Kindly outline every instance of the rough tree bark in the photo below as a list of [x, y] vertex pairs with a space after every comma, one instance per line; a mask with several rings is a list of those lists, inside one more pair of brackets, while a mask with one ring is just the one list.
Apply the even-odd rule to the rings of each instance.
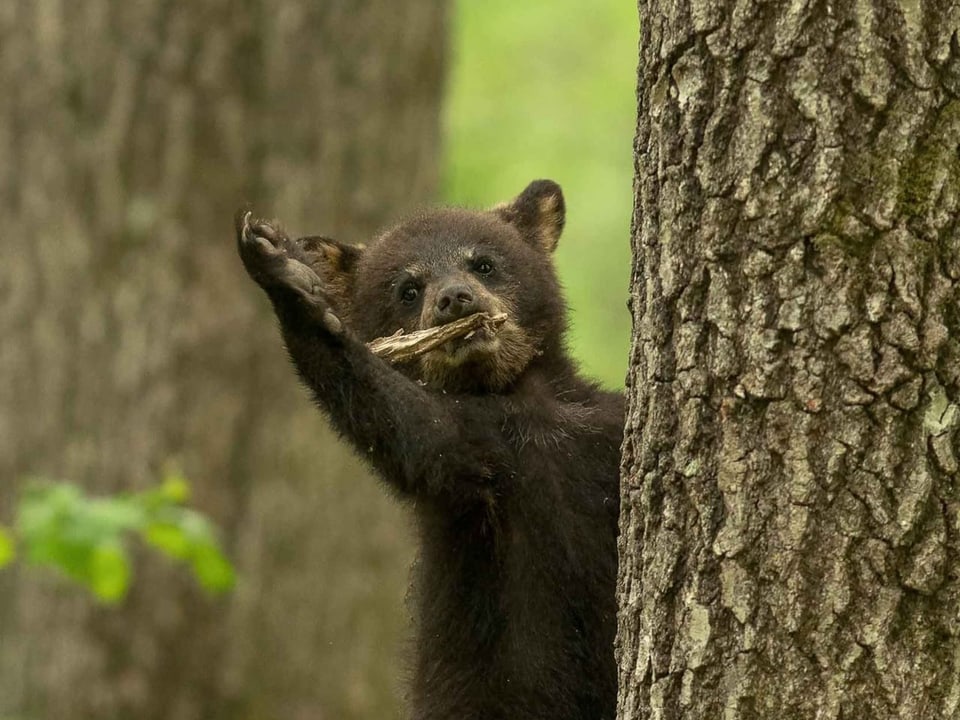
[[120, 609], [100, 609], [79, 592], [34, 571], [0, 572], [0, 716], [29, 719], [381, 718], [396, 715], [397, 652], [409, 555], [402, 520], [384, 495], [334, 441], [288, 366], [266, 301], [251, 289], [233, 248], [232, 215], [243, 201], [286, 219], [291, 230], [362, 240], [382, 222], [433, 197], [437, 181], [439, 100], [442, 82], [445, 2], [412, 0], [138, 0], [10, 0], [0, 3], [0, 214], [4, 236], [0, 277], [0, 518], [6, 518], [25, 474], [77, 481], [92, 490], [108, 491], [156, 483], [168, 462], [180, 467], [195, 485], [195, 502], [219, 520], [242, 578], [235, 594], [222, 602], [204, 598], [184, 572], [154, 559], [138, 562], [134, 591]]
[[954, 0], [817, 2], [639, 0], [641, 23], [632, 306], [635, 321], [623, 470], [619, 631], [620, 719], [960, 718], [960, 123], [960, 6]]

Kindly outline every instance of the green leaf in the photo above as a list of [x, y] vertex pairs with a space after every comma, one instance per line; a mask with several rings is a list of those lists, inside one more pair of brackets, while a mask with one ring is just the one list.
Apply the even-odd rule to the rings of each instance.
[[169, 503], [180, 505], [186, 503], [190, 497], [190, 486], [186, 479], [178, 472], [172, 472], [167, 474], [162, 483], [160, 488], [161, 494]]
[[215, 535], [213, 528], [209, 520], [199, 512], [186, 508], [178, 509], [176, 513], [171, 515], [176, 523], [192, 543], [213, 543]]
[[24, 538], [46, 534], [54, 527], [62, 523], [64, 518], [73, 512], [81, 497], [79, 489], [69, 484], [58, 484], [49, 486], [31, 485], [26, 489], [20, 501], [18, 515], [18, 529]]
[[163, 522], [157, 522], [148, 526], [143, 535], [144, 540], [149, 544], [174, 559], [185, 560], [190, 557], [192, 549], [192, 543], [182, 529], [175, 524]]
[[91, 534], [101, 536], [118, 533], [121, 531], [141, 528], [145, 522], [145, 512], [136, 500], [128, 497], [119, 496], [115, 497], [86, 500], [78, 506], [75, 519], [82, 527], [86, 527]]
[[0, 568], [10, 563], [15, 556], [14, 542], [12, 537], [8, 530], [4, 527], [0, 525]]
[[232, 566], [216, 545], [208, 544], [197, 546], [191, 563], [193, 570], [202, 586], [208, 591], [217, 594], [225, 592], [231, 589], [235, 582], [235, 573]]
[[193, 510], [184, 508], [177, 508], [175, 512], [171, 511], [162, 514], [164, 519], [149, 526], [142, 536], [146, 542], [172, 558], [188, 562], [196, 577], [205, 590], [214, 593], [220, 593], [229, 590], [235, 584], [235, 571], [218, 546], [212, 525], [205, 517]]
[[130, 565], [122, 546], [118, 543], [107, 543], [96, 547], [91, 556], [88, 571], [88, 584], [91, 590], [102, 600], [109, 603], [114, 603], [123, 599], [129, 587], [131, 574]]

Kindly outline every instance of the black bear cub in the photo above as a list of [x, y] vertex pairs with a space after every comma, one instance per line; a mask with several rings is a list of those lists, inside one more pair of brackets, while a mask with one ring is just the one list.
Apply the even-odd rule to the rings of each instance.
[[[392, 228], [363, 248], [320, 237], [290, 239], [274, 226], [240, 213], [237, 223], [239, 251], [248, 273], [271, 297], [291, 359], [333, 425], [399, 495], [411, 501], [422, 549], [415, 570], [416, 654], [409, 697], [416, 720], [600, 720], [614, 717], [616, 685], [613, 645], [616, 622], [615, 592], [619, 454], [624, 410], [621, 395], [603, 392], [580, 377], [564, 349], [565, 308], [551, 258], [564, 224], [565, 206], [559, 185], [543, 180], [531, 183], [515, 200], [488, 211], [442, 209], [423, 213]], [[501, 330], [455, 341], [395, 368], [372, 354], [364, 343], [378, 337], [436, 326], [479, 311], [509, 315]]]

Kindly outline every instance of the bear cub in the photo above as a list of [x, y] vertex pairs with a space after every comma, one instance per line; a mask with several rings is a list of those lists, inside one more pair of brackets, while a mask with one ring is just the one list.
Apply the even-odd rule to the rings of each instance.
[[[602, 391], [579, 376], [564, 347], [566, 310], [551, 258], [563, 228], [566, 210], [559, 185], [541, 179], [530, 184], [515, 200], [485, 212], [451, 208], [425, 212], [390, 229], [362, 248], [323, 237], [291, 239], [275, 226], [242, 213], [236, 218], [239, 253], [250, 276], [267, 292], [279, 319], [283, 337], [297, 371], [334, 427], [400, 496], [410, 501], [420, 541], [413, 591], [416, 636], [410, 699], [415, 720], [601, 720], [615, 717], [616, 676], [613, 647], [616, 624], [615, 592], [619, 499], [618, 478], [624, 409], [622, 395]], [[391, 366], [368, 351], [366, 343], [378, 337], [432, 327], [480, 311], [509, 315], [500, 330], [454, 341], [401, 366]]]

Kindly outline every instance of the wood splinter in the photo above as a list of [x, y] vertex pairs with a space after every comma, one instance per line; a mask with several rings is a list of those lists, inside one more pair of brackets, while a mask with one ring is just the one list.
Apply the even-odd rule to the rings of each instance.
[[368, 344], [368, 348], [376, 355], [393, 364], [411, 360], [456, 339], [468, 337], [481, 328], [493, 334], [507, 320], [507, 313], [492, 315], [485, 313], [476, 313], [454, 321], [444, 325], [404, 334], [402, 329], [390, 336], [376, 339]]

